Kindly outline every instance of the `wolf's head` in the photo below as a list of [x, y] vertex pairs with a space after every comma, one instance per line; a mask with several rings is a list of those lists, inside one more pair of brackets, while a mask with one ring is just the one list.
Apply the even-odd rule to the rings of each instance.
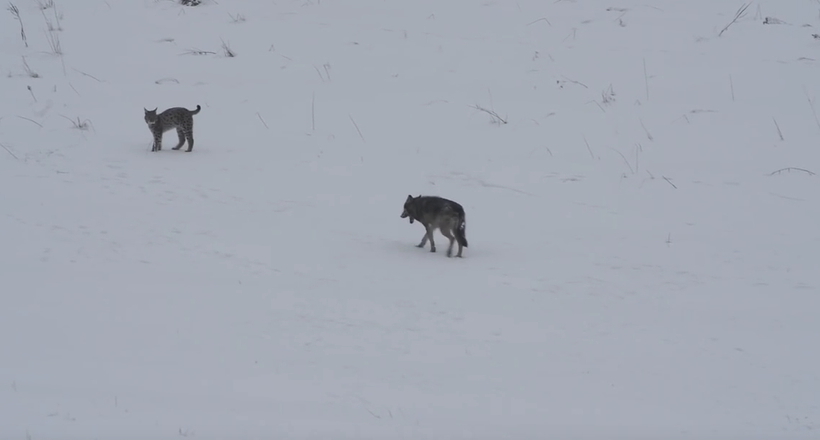
[[404, 204], [403, 211], [400, 218], [405, 218], [409, 217], [410, 224], [413, 224], [414, 220], [413, 212], [415, 211], [413, 204], [414, 198], [409, 194]]
[[157, 121], [158, 117], [157, 112], [157, 107], [153, 110], [148, 110], [144, 108], [145, 115], [144, 117], [145, 121], [149, 126], [153, 126]]

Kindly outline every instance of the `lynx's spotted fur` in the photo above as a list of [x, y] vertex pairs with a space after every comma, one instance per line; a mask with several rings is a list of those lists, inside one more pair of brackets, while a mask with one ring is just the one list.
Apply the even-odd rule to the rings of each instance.
[[201, 106], [197, 105], [196, 110], [190, 110], [180, 107], [169, 108], [157, 115], [157, 109], [151, 110], [144, 109], [145, 113], [144, 119], [153, 135], [153, 142], [152, 151], [160, 151], [162, 146], [162, 137], [165, 132], [175, 128], [178, 134], [179, 142], [177, 146], [171, 149], [178, 150], [183, 146], [187, 138], [188, 146], [187, 152], [191, 152], [194, 146], [193, 131], [193, 116], [200, 112]]

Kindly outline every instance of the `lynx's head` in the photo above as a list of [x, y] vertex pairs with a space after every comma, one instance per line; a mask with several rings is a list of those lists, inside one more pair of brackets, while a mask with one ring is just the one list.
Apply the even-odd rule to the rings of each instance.
[[153, 110], [148, 110], [144, 108], [145, 116], [144, 115], [145, 122], [150, 126], [148, 127], [152, 126], [157, 123], [158, 118], [157, 111], [157, 107]]

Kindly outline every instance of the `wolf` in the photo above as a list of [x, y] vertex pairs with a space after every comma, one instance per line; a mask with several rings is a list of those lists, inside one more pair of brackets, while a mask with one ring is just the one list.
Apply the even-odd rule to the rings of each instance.
[[447, 256], [452, 257], [453, 244], [457, 241], [459, 246], [456, 257], [462, 257], [462, 249], [468, 246], [466, 235], [466, 223], [464, 210], [461, 205], [451, 200], [436, 196], [422, 196], [414, 197], [408, 195], [400, 218], [409, 218], [410, 224], [417, 220], [427, 229], [418, 247], [423, 248], [429, 239], [431, 247], [431, 252], [436, 252], [433, 234], [437, 227], [442, 234], [450, 240]]

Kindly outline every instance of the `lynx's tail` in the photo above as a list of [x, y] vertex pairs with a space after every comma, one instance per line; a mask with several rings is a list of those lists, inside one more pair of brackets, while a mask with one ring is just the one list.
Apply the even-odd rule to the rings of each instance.
[[201, 109], [201, 106], [199, 105], [197, 105], [196, 110], [190, 111], [191, 116], [192, 115], [195, 115], [199, 113]]

